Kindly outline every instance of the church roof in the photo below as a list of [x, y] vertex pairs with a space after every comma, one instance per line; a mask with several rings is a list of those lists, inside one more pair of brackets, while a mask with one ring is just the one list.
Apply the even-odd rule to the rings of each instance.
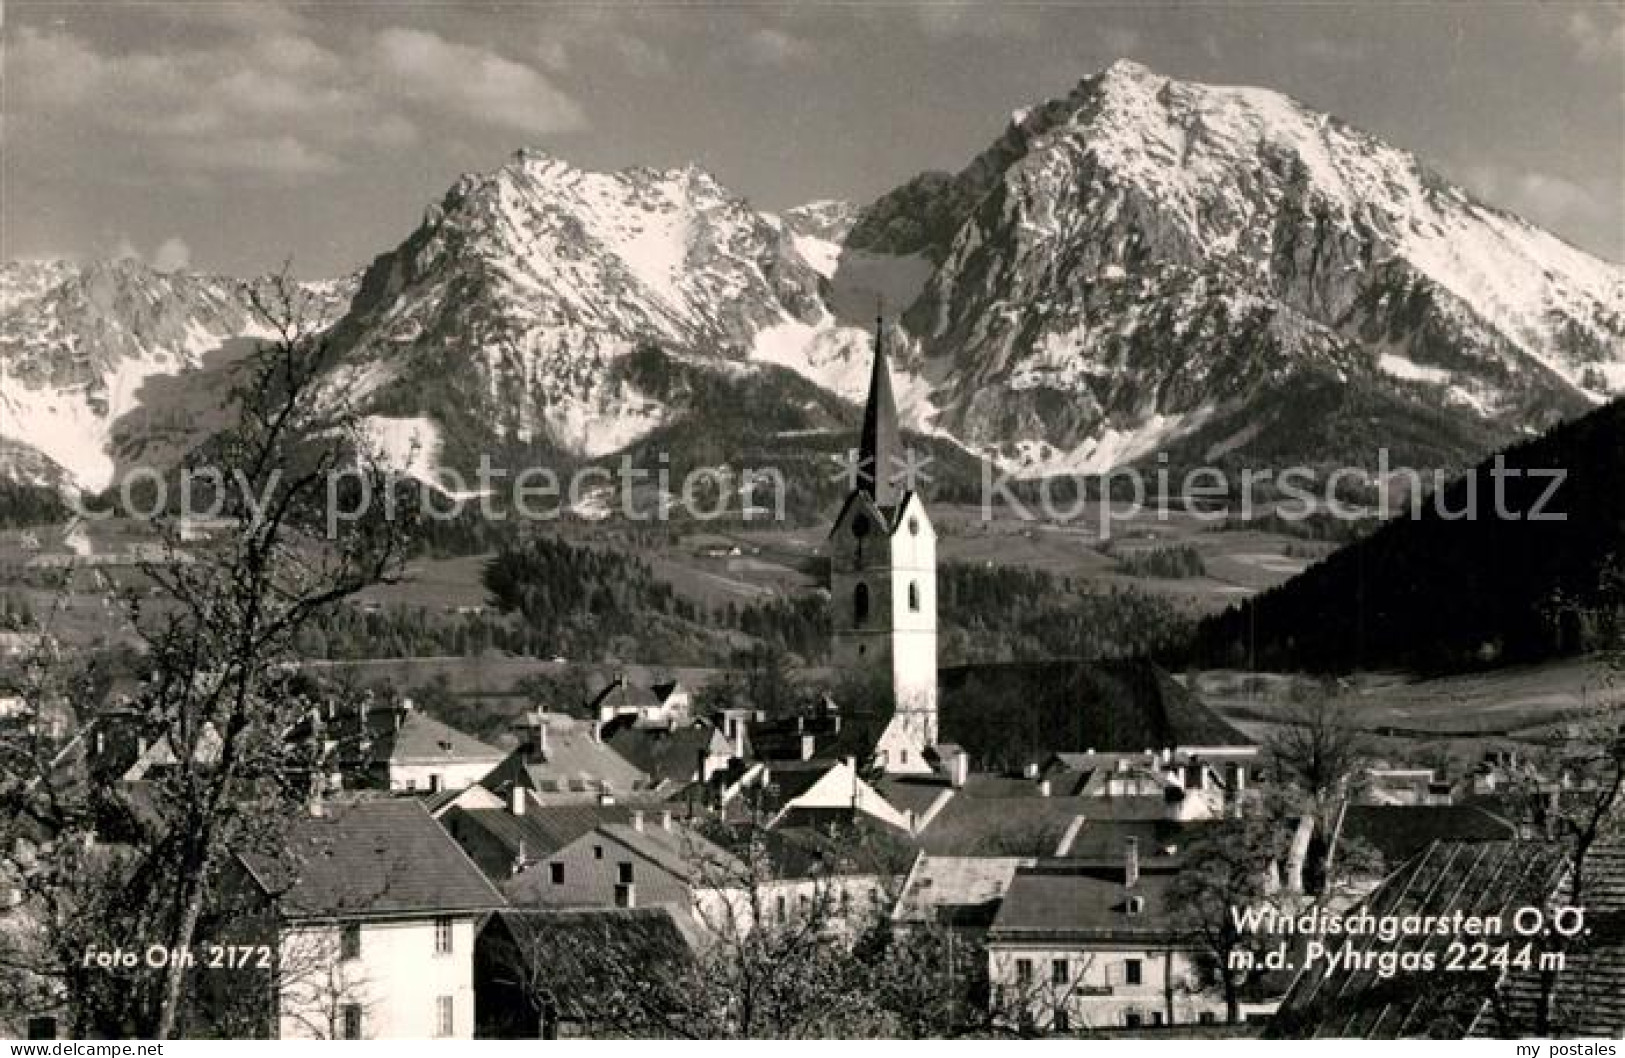
[[1138, 752], [1176, 747], [1240, 747], [1254, 744], [1154, 663], [1138, 659], [1105, 661], [1057, 661], [971, 665], [941, 670], [939, 708], [941, 738], [961, 744], [981, 768], [1020, 767], [1062, 751]]
[[882, 508], [899, 504], [904, 494], [896, 481], [903, 454], [897, 412], [884, 347], [884, 324], [877, 318], [874, 355], [869, 392], [860, 438], [859, 455], [859, 487]]

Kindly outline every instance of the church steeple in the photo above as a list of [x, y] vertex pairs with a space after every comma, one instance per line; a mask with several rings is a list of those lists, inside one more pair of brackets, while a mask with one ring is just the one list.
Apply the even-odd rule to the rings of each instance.
[[879, 506], [890, 506], [899, 503], [903, 495], [897, 480], [903, 458], [897, 413], [884, 347], [884, 321], [877, 315], [871, 379], [859, 446], [859, 490], [868, 494]]

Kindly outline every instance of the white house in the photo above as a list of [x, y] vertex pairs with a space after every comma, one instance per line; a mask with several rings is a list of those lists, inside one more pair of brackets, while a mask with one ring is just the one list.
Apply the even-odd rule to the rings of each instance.
[[297, 824], [281, 856], [241, 856], [250, 882], [273, 910], [267, 940], [278, 953], [273, 1029], [280, 1038], [418, 1039], [473, 1037], [473, 955], [477, 921], [507, 902], [417, 799], [378, 799], [325, 804]]

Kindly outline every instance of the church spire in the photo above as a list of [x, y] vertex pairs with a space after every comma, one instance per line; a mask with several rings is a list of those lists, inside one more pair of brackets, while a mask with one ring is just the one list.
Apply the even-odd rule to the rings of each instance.
[[859, 447], [859, 488], [881, 506], [894, 505], [902, 500], [902, 491], [896, 483], [903, 455], [896, 408], [884, 347], [884, 321], [877, 315], [872, 373]]

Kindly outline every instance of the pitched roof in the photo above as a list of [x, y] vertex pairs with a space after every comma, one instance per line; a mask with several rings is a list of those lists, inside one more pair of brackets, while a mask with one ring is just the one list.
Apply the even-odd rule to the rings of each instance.
[[869, 391], [860, 433], [858, 477], [860, 487], [881, 507], [901, 502], [903, 491], [898, 482], [900, 464], [904, 457], [897, 412], [884, 345], [884, 322], [877, 318]]
[[496, 912], [482, 929], [479, 944], [493, 962], [544, 988], [558, 1018], [568, 1021], [589, 1021], [617, 1015], [616, 1000], [628, 986], [627, 967], [645, 968], [637, 986], [643, 993], [627, 1014], [636, 1018], [647, 1001], [679, 1011], [687, 998], [680, 986], [683, 971], [693, 960], [693, 945], [677, 917], [664, 907], [626, 909], [507, 909]]
[[549, 726], [546, 753], [538, 754], [521, 748], [513, 752], [481, 780], [481, 785], [500, 793], [522, 772], [525, 784], [545, 798], [552, 794], [591, 794], [607, 790], [622, 794], [646, 787], [649, 776], [608, 746], [596, 740], [583, 724]]
[[403, 711], [399, 727], [386, 727], [377, 737], [373, 752], [374, 759], [386, 759], [396, 764], [456, 761], [474, 762], [490, 761], [493, 765], [504, 757], [504, 752], [438, 720], [417, 709]]
[[275, 900], [282, 913], [293, 918], [350, 918], [477, 911], [505, 906], [506, 901], [416, 798], [362, 800], [327, 804], [322, 817], [305, 817], [294, 823], [281, 856], [245, 855], [240, 858], [260, 887]]
[[922, 855], [911, 872], [898, 904], [898, 918], [915, 921], [939, 921], [962, 926], [990, 926], [1019, 868], [1034, 865], [1037, 859], [1030, 857], [969, 856], [942, 856]]
[[933, 806], [946, 795], [951, 797], [955, 791], [948, 783], [936, 779], [917, 780], [895, 777], [882, 777], [871, 784], [886, 801], [901, 811], [912, 813], [914, 820], [922, 820]]
[[532, 803], [527, 805], [523, 814], [515, 816], [508, 808], [457, 808], [453, 810], [462, 824], [475, 827], [486, 833], [511, 854], [518, 854], [522, 842], [526, 856], [533, 858], [549, 856], [603, 823], [621, 823], [630, 819], [630, 809], [623, 805], [541, 805]]
[[1014, 767], [1046, 759], [1057, 752], [1135, 752], [1175, 747], [1253, 746], [1252, 742], [1156, 665], [1143, 660], [1097, 661], [1058, 661], [965, 666], [941, 670], [939, 709], [941, 736], [959, 743], [983, 768]]
[[685, 783], [694, 779], [699, 769], [699, 757], [714, 752], [726, 754], [731, 750], [723, 736], [710, 724], [702, 722], [669, 729], [627, 727], [615, 733], [608, 741], [609, 746], [631, 764], [646, 773], [655, 782]]
[[921, 848], [932, 855], [1006, 855], [1039, 856], [1053, 855], [1061, 838], [1076, 817], [1095, 815], [1098, 811], [1098, 799], [1029, 797], [1020, 799], [981, 798], [964, 795], [961, 790], [942, 808], [915, 837]]
[[[1418, 987], [1414, 973], [1399, 972], [1383, 978], [1376, 964], [1383, 954], [1400, 951], [1431, 956], [1442, 967], [1447, 946], [1459, 939], [1455, 934], [1400, 935], [1386, 941], [1371, 931], [1346, 939], [1357, 950], [1355, 968], [1332, 968], [1325, 960], [1303, 968], [1267, 1032], [1293, 1038], [1351, 1038], [1383, 1039], [1425, 1036], [1464, 1038], [1485, 1000], [1487, 983], [1482, 973], [1430, 973], [1426, 987]], [[1541, 906], [1555, 890], [1565, 867], [1562, 847], [1548, 843], [1435, 841], [1407, 862], [1350, 914], [1368, 913], [1373, 916], [1504, 915], [1521, 906]]]
[[632, 711], [659, 708], [667, 696], [653, 689], [635, 683], [623, 676], [616, 676], [591, 700], [591, 708], [596, 712], [606, 707], [619, 711], [624, 710]]
[[703, 881], [722, 872], [736, 878], [744, 866], [736, 857], [690, 827], [674, 824], [670, 828], [646, 821], [641, 829], [629, 823], [613, 823], [600, 825], [595, 831], [608, 837], [656, 864], [675, 877], [690, 881]]
[[[1586, 906], [1587, 935], [1566, 953], [1564, 967], [1553, 979], [1549, 995], [1549, 1036], [1618, 1038], [1625, 1035], [1625, 845], [1595, 846], [1587, 856], [1583, 871], [1584, 886], [1577, 902], [1568, 883], [1563, 888], [1565, 902]], [[1528, 1035], [1535, 1024], [1543, 985], [1539, 970], [1514, 971], [1501, 984], [1499, 1005], [1486, 1004], [1473, 1027], [1473, 1036]]]
[[1361, 840], [1377, 850], [1390, 868], [1405, 862], [1436, 840], [1476, 842], [1510, 840], [1517, 836], [1517, 826], [1473, 805], [1350, 805], [1344, 817], [1344, 834]]
[[[1171, 921], [1168, 891], [1180, 868], [1177, 860], [1165, 858], [1142, 858], [1136, 884], [1127, 887], [1123, 861], [1044, 860], [1030, 867], [1018, 868], [991, 927], [988, 941], [1074, 941], [1137, 938], [1170, 939], [1178, 934]], [[1136, 912], [1131, 902], [1133, 896], [1144, 900]]]

